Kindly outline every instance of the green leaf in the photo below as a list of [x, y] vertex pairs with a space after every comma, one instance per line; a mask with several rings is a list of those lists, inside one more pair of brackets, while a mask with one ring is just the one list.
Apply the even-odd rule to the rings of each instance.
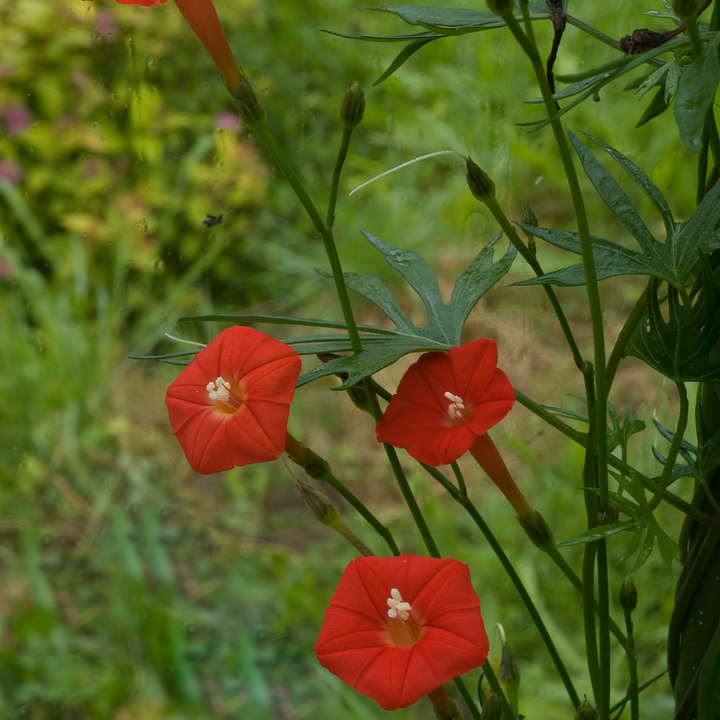
[[671, 105], [677, 93], [679, 82], [682, 75], [682, 69], [676, 57], [672, 57], [666, 64], [668, 71], [665, 85], [664, 100], [667, 105]]
[[587, 137], [597, 144], [613, 159], [618, 163], [633, 180], [660, 214], [664, 223], [667, 236], [671, 237], [676, 230], [677, 225], [667, 202], [660, 190], [645, 173], [626, 156], [597, 138], [585, 133]]
[[666, 64], [648, 76], [640, 85], [638, 89], [639, 91], [639, 98], [642, 98], [651, 88], [661, 84], [665, 85], [666, 79], [666, 75], [668, 71], [668, 65]]
[[604, 525], [595, 527], [580, 534], [571, 539], [556, 544], [556, 548], [565, 547], [592, 542], [609, 537], [623, 531], [637, 529], [637, 524], [633, 521], [627, 521]]
[[[642, 171], [624, 156], [603, 143], [592, 138], [625, 169], [659, 211], [669, 234], [663, 244], [655, 239], [621, 188], [612, 176], [574, 135], [570, 133], [571, 140], [577, 151], [586, 173], [602, 198], [642, 247], [642, 252], [633, 251], [603, 238], [591, 237], [598, 279], [631, 274], [648, 275], [662, 279], [680, 288], [697, 263], [698, 250], [707, 253], [720, 247], [720, 234], [714, 229], [720, 218], [720, 182], [716, 184], [705, 197], [689, 220], [683, 225], [675, 224], [667, 204], [659, 190]], [[573, 265], [537, 278], [533, 278], [516, 284], [521, 285], [553, 284], [561, 286], [584, 285], [584, 273], [582, 265]], [[517, 223], [519, 227], [556, 246], [580, 255], [581, 249], [578, 233], [532, 227]]]
[[690, 151], [699, 152], [702, 146], [702, 130], [706, 115], [711, 106], [720, 78], [720, 61], [718, 57], [718, 49], [720, 42], [720, 34], [715, 34], [692, 63], [680, 79], [675, 106], [675, 117], [682, 141]]
[[663, 319], [657, 294], [657, 278], [651, 278], [647, 289], [648, 307], [635, 329], [626, 353], [639, 358], [651, 367], [676, 382], [720, 381], [720, 362], [711, 359], [711, 354], [720, 336], [720, 314], [716, 311], [720, 304], [720, 286], [705, 257], [701, 253], [703, 288], [693, 304], [686, 306], [681, 303], [676, 288], [669, 287], [667, 298], [669, 318], [667, 322]]
[[[465, 28], [477, 30], [482, 30], [503, 27], [507, 24], [497, 15], [491, 12], [471, 9], [458, 9], [439, 7], [427, 7], [408, 4], [401, 4], [368, 9], [395, 14], [407, 23], [413, 25], [421, 25], [435, 29], [456, 30]], [[528, 3], [528, 7], [531, 17], [542, 18], [549, 17], [550, 13], [544, 1], [536, 0]], [[522, 15], [517, 12], [516, 19], [522, 19]]]
[[669, 107], [665, 99], [665, 87], [662, 85], [647, 107], [637, 124], [636, 128], [640, 127], [661, 114]]
[[[446, 350], [462, 343], [462, 330], [467, 317], [482, 295], [508, 272], [517, 253], [511, 245], [498, 262], [493, 262], [494, 247], [502, 235], [497, 236], [485, 246], [457, 280], [450, 301], [444, 303], [434, 274], [423, 258], [414, 251], [398, 248], [369, 233], [362, 231], [367, 240], [385, 256], [387, 262], [404, 277], [422, 300], [427, 311], [428, 322], [419, 328], [404, 314], [383, 281], [375, 275], [351, 273], [345, 275], [347, 286], [379, 307], [396, 326], [397, 330], [387, 331], [384, 337], [362, 338], [363, 352], [329, 361], [302, 376], [298, 382], [299, 386], [319, 378], [339, 372], [347, 373], [348, 377], [340, 389], [346, 389], [394, 362], [402, 356], [413, 352]], [[328, 343], [333, 341], [333, 336], [328, 336]]]
[[[595, 77], [597, 82], [585, 89], [574, 101], [558, 111], [553, 117], [560, 117], [581, 103], [603, 87], [615, 81], [622, 76], [661, 54], [688, 47], [687, 38], [681, 37], [638, 55], [622, 58], [622, 62], [615, 69], [598, 73]], [[542, 119], [531, 122], [518, 123], [518, 125], [531, 127], [536, 131], [550, 123], [552, 118], [546, 117]]]
[[396, 57], [388, 68], [382, 74], [378, 79], [374, 81], [372, 86], [374, 87], [380, 84], [389, 77], [397, 70], [414, 54], [427, 44], [438, 37], [433, 37], [417, 39], [407, 44], [403, 49]]

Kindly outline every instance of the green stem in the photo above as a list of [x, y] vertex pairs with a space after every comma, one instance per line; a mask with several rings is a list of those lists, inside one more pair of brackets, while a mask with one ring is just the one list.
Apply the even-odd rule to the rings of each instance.
[[686, 30], [692, 50], [696, 57], [700, 55], [703, 49], [702, 42], [697, 25], [697, 21], [694, 13], [682, 18], [685, 22]]
[[596, 700], [601, 694], [600, 682], [599, 678], [600, 674], [595, 626], [594, 609], [590, 603], [585, 602], [586, 595], [594, 593], [595, 562], [597, 542], [585, 543], [583, 555], [583, 586], [584, 590], [583, 601], [583, 613], [586, 653], [589, 673], [594, 696]]
[[[494, 196], [482, 200], [498, 222], [512, 244], [527, 262], [538, 277], [545, 274], [534, 253], [524, 244], [498, 203]], [[553, 289], [549, 285], [543, 284], [543, 288], [555, 312], [577, 367], [582, 369], [584, 362], [562, 308]]]
[[609, 717], [611, 680], [610, 648], [609, 609], [609, 586], [608, 575], [607, 542], [604, 538], [597, 542], [598, 590], [598, 601], [600, 606], [599, 619], [599, 659], [600, 663], [601, 699], [596, 698], [600, 718]]
[[345, 161], [349, 145], [353, 130], [353, 128], [344, 127], [341, 143], [333, 174], [330, 196], [328, 204], [328, 210], [326, 218], [326, 226], [329, 230], [333, 227], [335, 216], [335, 210], [338, 192], [340, 174]]
[[[557, 548], [553, 548], [546, 552], [556, 565], [563, 573], [580, 594], [583, 595], [583, 584], [581, 579], [568, 564]], [[610, 617], [610, 629], [622, 647], [625, 648], [628, 641], [621, 629], [614, 620]], [[594, 605], [595, 614], [599, 615], [600, 610], [599, 605], [595, 600]]]
[[549, 633], [536, 607], [511, 562], [488, 526], [470, 499], [455, 486], [437, 469], [421, 463], [425, 470], [443, 486], [455, 501], [462, 505], [487, 540], [519, 595], [532, 619], [549, 653], [562, 680], [574, 709], [581, 703], [567, 671], [560, 657]]
[[[516, 389], [516, 400], [548, 424], [561, 432], [575, 442], [583, 447], [587, 447], [587, 439], [586, 435], [572, 428], [550, 412], [536, 403]], [[699, 523], [720, 534], [720, 522], [710, 515], [691, 505], [667, 490], [662, 495], [662, 499], [685, 515], [691, 517]], [[639, 480], [645, 488], [654, 493], [658, 487], [658, 482], [649, 478], [610, 453], [607, 458], [608, 464], [630, 477]]]
[[652, 498], [649, 503], [649, 509], [652, 511], [657, 507], [661, 500], [665, 491], [670, 483], [675, 463], [687, 425], [689, 404], [685, 384], [678, 381], [676, 384], [680, 399], [680, 411], [675, 434], [656, 490]]
[[330, 228], [324, 224], [314, 204], [299, 177], [281, 149], [265, 121], [261, 123], [254, 129], [269, 151], [288, 180], [293, 190], [305, 209], [313, 225], [322, 237], [334, 280], [338, 297], [354, 353], [358, 354], [363, 350], [353, 313], [338, 254]]
[[[596, 397], [595, 412], [598, 426], [603, 431], [597, 433], [597, 464], [600, 505], [607, 514], [610, 510], [607, 465], [607, 435], [606, 431], [607, 397], [604, 333], [597, 275], [587, 217], [582, 194], [566, 135], [556, 114], [556, 104], [549, 87], [540, 56], [536, 48], [531, 23], [527, 38], [511, 13], [505, 15], [503, 19], [530, 60], [538, 82], [564, 168], [575, 211], [586, 283], [586, 289], [592, 324], [595, 372], [595, 393]], [[527, 0], [520, 0], [521, 7], [527, 8]]]
[[482, 667], [489, 685], [494, 693], [501, 699], [504, 717], [508, 720], [515, 720], [515, 716], [505, 694], [502, 689], [498, 681], [490, 662], [486, 660]]
[[373, 528], [385, 541], [394, 555], [401, 554], [390, 530], [380, 522], [364, 504], [333, 474], [327, 461], [312, 450], [296, 441], [298, 447], [292, 448], [292, 453], [288, 452], [289, 456], [296, 464], [300, 465], [311, 478], [327, 483], [341, 495]]
[[467, 689], [461, 677], [456, 677], [454, 681], [459, 693], [465, 702], [473, 717], [473, 720], [481, 720], [481, 716], [473, 698]]
[[441, 556], [410, 487], [406, 477], [400, 465], [395, 448], [387, 443], [383, 443], [385, 451], [401, 491], [415, 523], [431, 556], [439, 558]]
[[637, 672], [637, 661], [635, 656], [634, 647], [633, 622], [632, 623], [631, 611], [627, 610], [624, 613], [628, 641], [626, 649], [630, 679], [630, 684], [628, 692], [630, 697], [631, 709], [631, 720], [639, 720], [639, 690]]

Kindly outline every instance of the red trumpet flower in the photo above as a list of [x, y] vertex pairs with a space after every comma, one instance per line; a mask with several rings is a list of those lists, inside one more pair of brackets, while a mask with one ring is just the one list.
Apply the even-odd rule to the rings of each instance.
[[478, 597], [471, 584], [468, 566], [454, 559], [441, 559], [410, 555], [395, 557], [358, 557], [348, 565], [330, 602], [315, 649], [319, 663], [360, 692], [375, 699], [383, 709], [392, 710], [409, 706], [453, 678], [481, 665], [487, 656], [489, 644], [480, 612]]
[[168, 388], [166, 398], [172, 429], [179, 441], [192, 468], [199, 473], [210, 474], [240, 466], [277, 459], [285, 449], [289, 409], [302, 363], [297, 352], [284, 343], [251, 328], [235, 326], [222, 332], [191, 360], [189, 364]]
[[515, 394], [506, 374], [497, 368], [497, 346], [493, 340], [481, 339], [443, 352], [424, 353], [406, 372], [384, 415], [377, 424], [376, 431], [378, 440], [407, 450], [412, 457], [430, 466], [444, 465], [455, 461], [471, 448], [476, 439], [507, 415], [515, 400]]

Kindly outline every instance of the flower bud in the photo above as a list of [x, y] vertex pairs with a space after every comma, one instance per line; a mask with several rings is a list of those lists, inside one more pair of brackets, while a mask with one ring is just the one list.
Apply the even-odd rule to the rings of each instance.
[[243, 121], [248, 128], [254, 129], [266, 121], [267, 114], [265, 109], [258, 99], [245, 73], [241, 72], [240, 79], [238, 83], [233, 87], [228, 86], [228, 89], [235, 99], [238, 106], [239, 112]]
[[522, 213], [521, 220], [522, 224], [530, 225], [536, 227], [538, 226], [538, 221], [536, 216], [529, 204], [526, 205]]
[[555, 547], [555, 542], [553, 533], [540, 513], [535, 511], [530, 515], [522, 517], [518, 517], [518, 521], [533, 544], [543, 551], [547, 551]]
[[340, 119], [344, 128], [352, 129], [358, 126], [364, 117], [365, 103], [364, 94], [361, 88], [359, 81], [356, 79], [346, 90], [340, 109]]
[[500, 16], [504, 16], [513, 12], [514, 8], [514, 0], [487, 0], [487, 4], [490, 11], [495, 14]]
[[490, 178], [469, 156], [466, 160], [467, 176], [467, 182], [470, 190], [474, 197], [482, 202], [484, 202], [495, 197], [495, 184]]
[[517, 715], [518, 709], [518, 696], [520, 681], [520, 675], [514, 657], [507, 644], [504, 643], [502, 647], [502, 659], [500, 668], [497, 677], [514, 713]]
[[633, 611], [637, 605], [637, 589], [633, 580], [630, 578], [621, 585], [619, 596], [620, 605], [624, 611], [629, 612]]
[[588, 701], [586, 696], [585, 699], [578, 708], [573, 720], [597, 720], [597, 713], [595, 709]]
[[672, 0], [672, 6], [676, 16], [682, 20], [696, 16], [699, 8], [699, 0]]
[[299, 491], [305, 504], [319, 522], [331, 528], [337, 528], [341, 522], [340, 514], [332, 502], [325, 494], [298, 480], [297, 485]]
[[502, 703], [500, 697], [494, 693], [490, 692], [482, 706], [481, 720], [500, 720], [502, 716]]

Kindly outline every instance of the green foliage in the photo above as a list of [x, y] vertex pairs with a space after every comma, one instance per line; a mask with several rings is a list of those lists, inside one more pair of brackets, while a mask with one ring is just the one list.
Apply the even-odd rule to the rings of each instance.
[[700, 254], [703, 284], [693, 304], [687, 296], [681, 302], [677, 289], [669, 286], [666, 300], [668, 307], [668, 321], [663, 318], [657, 293], [657, 278], [651, 278], [646, 292], [647, 300], [647, 310], [634, 332], [627, 354], [638, 357], [659, 372], [676, 382], [699, 381], [720, 381], [720, 362], [713, 359], [713, 353], [720, 336], [720, 316], [717, 311], [720, 300], [720, 284], [704, 256]]
[[[592, 244], [599, 280], [615, 276], [636, 274], [664, 280], [679, 288], [686, 280], [698, 262], [698, 253], [707, 253], [720, 247], [720, 234], [716, 228], [720, 215], [720, 182], [706, 195], [691, 218], [685, 224], [678, 224], [674, 220], [666, 200], [648, 176], [626, 157], [616, 150], [593, 138], [612, 157], [621, 165], [640, 188], [662, 217], [668, 235], [663, 243], [656, 240], [625, 193], [612, 176], [571, 132], [570, 137], [588, 176], [604, 201], [642, 248], [642, 252], [630, 250], [619, 244], [602, 238], [592, 237]], [[517, 284], [523, 285], [550, 284], [561, 286], [583, 285], [585, 281], [582, 263]], [[521, 228], [554, 245], [581, 255], [579, 236], [575, 233], [537, 228], [518, 223]]]

